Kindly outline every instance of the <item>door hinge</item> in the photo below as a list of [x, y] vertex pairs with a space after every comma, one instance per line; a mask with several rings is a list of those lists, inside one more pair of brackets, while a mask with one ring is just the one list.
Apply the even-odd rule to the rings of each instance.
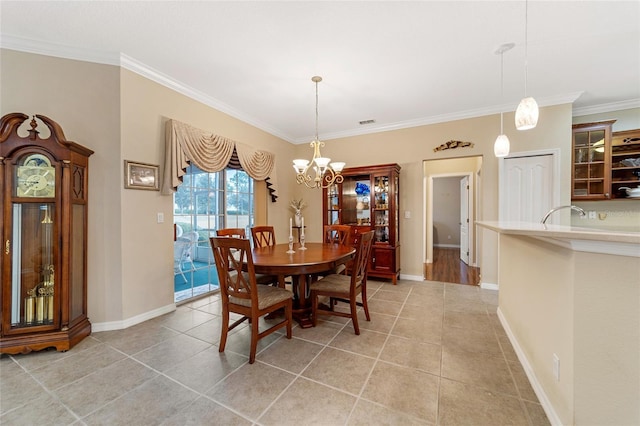
[[7, 256], [10, 252], [10, 240], [7, 239], [5, 243], [5, 254], [7, 254]]

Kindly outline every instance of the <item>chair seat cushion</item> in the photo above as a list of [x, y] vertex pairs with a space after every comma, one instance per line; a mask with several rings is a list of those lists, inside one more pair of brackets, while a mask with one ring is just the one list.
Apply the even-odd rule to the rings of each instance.
[[[259, 285], [261, 286], [257, 286], [258, 298], [258, 309], [262, 310], [285, 300], [293, 298], [293, 292], [277, 287]], [[251, 299], [242, 299], [231, 296], [229, 298], [230, 303], [231, 303], [247, 307], [251, 306]]]
[[348, 295], [350, 291], [351, 277], [347, 275], [331, 274], [312, 284], [311, 283], [310, 289], [320, 291], [341, 292]]

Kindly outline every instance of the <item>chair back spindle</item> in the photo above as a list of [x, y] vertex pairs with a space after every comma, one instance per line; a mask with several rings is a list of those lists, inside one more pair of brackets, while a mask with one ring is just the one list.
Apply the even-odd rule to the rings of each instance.
[[264, 247], [277, 245], [276, 244], [274, 226], [256, 226], [251, 228], [251, 232], [254, 245], [254, 247]]

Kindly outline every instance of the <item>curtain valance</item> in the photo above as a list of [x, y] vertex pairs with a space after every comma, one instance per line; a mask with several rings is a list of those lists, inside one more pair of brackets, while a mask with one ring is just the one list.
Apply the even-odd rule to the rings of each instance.
[[190, 162], [202, 170], [208, 172], [218, 172], [237, 161], [250, 177], [256, 180], [265, 180], [273, 202], [277, 200], [275, 160], [275, 155], [269, 152], [255, 149], [245, 144], [205, 131], [175, 120], [167, 120], [166, 131], [165, 161], [163, 177], [162, 193], [166, 195], [172, 194], [182, 182], [182, 178]]

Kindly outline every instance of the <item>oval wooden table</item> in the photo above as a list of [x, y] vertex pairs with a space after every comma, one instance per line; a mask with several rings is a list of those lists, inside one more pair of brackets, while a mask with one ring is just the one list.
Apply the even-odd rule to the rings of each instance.
[[355, 255], [355, 248], [336, 244], [324, 243], [305, 243], [306, 250], [300, 250], [301, 244], [294, 243], [295, 254], [285, 253], [289, 250], [288, 243], [252, 249], [252, 253], [255, 272], [261, 274], [278, 275], [282, 283], [285, 276], [292, 276], [293, 280], [294, 304], [294, 317], [303, 329], [312, 326], [310, 315], [311, 307], [308, 297], [308, 284], [314, 275], [332, 270], [337, 266], [347, 262]]

